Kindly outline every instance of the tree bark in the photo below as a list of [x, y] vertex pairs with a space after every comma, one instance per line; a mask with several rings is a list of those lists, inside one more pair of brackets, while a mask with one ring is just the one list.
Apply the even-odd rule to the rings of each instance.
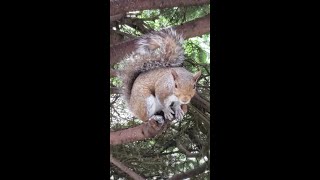
[[[110, 132], [110, 145], [114, 145], [128, 143], [136, 141], [144, 140], [150, 138], [152, 138], [158, 135], [159, 135], [167, 129], [172, 121], [166, 120], [165, 121], [163, 125], [159, 124], [153, 119], [149, 120], [149, 121], [142, 124], [138, 126], [126, 129], [113, 132]], [[187, 110], [187, 105], [182, 105], [182, 109], [186, 114]]]
[[122, 93], [121, 89], [120, 89], [116, 87], [110, 87], [110, 94], [122, 94]]
[[199, 36], [204, 34], [210, 32], [210, 14], [208, 14], [202, 17], [186, 23], [179, 26], [177, 26], [174, 28], [178, 31], [176, 32], [182, 33], [184, 38], [187, 39], [191, 37]]
[[155, 137], [156, 135], [161, 133], [162, 131], [160, 130], [164, 130], [167, 129], [169, 123], [167, 120], [161, 127], [155, 120], [151, 120], [149, 121], [144, 123], [138, 126], [126, 129], [113, 132], [110, 132], [110, 145], [115, 145], [128, 143], [132, 142], [146, 139]]
[[113, 69], [110, 69], [110, 77], [116, 77], [117, 75], [117, 71]]
[[123, 13], [119, 13], [121, 14], [118, 14], [110, 16], [110, 19], [111, 23], [113, 21], [119, 20], [125, 16], [127, 14]]
[[207, 168], [207, 164], [205, 163], [196, 168], [182, 173], [174, 175], [174, 176], [169, 179], [170, 180], [180, 180], [188, 178], [193, 177], [204, 172]]
[[121, 35], [117, 33], [113, 30], [110, 30], [110, 45], [118, 44], [118, 43], [123, 41], [124, 38], [123, 35]]
[[[179, 26], [174, 27], [172, 27], [176, 29], [178, 33], [182, 33], [183, 34], [183, 38], [188, 39], [188, 38], [197, 36], [210, 32], [210, 14], [209, 14], [205, 16], [191, 21]], [[135, 38], [115, 45], [111, 47], [110, 48], [110, 62], [111, 66], [115, 64], [121, 60], [125, 55], [131, 53], [135, 48], [135, 43], [138, 39], [139, 38]]]
[[196, 107], [199, 109], [203, 109], [208, 112], [210, 113], [210, 103], [206, 100], [204, 99], [196, 93], [192, 99], [191, 98], [191, 103]]
[[143, 180], [146, 179], [142, 177], [130, 169], [119, 161], [113, 157], [112, 158], [112, 154], [110, 157], [110, 161], [116, 166], [131, 177], [132, 178], [135, 180]]
[[120, 13], [124, 13], [130, 11], [144, 10], [155, 9], [159, 9], [175, 7], [194, 6], [198, 5], [209, 4], [211, 0], [177, 0], [173, 1], [163, 0], [111, 0], [110, 3], [110, 16], [112, 16]]

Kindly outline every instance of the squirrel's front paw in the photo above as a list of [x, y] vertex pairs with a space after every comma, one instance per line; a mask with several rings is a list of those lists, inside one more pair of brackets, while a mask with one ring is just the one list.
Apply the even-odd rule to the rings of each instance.
[[169, 107], [170, 108], [166, 108], [162, 110], [164, 113], [165, 120], [166, 119], [172, 120], [173, 119], [173, 115], [172, 114], [174, 113], [172, 109]]
[[184, 115], [184, 111], [182, 110], [180, 106], [178, 106], [175, 110], [175, 118], [179, 120], [181, 120], [182, 119]]

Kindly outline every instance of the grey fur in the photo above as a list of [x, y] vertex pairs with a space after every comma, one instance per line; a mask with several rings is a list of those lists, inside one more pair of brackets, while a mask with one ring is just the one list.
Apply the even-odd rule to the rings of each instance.
[[156, 69], [160, 68], [171, 67], [177, 67], [182, 66], [184, 59], [185, 61], [184, 52], [182, 46], [183, 40], [182, 35], [176, 33], [172, 28], [162, 29], [162, 30], [150, 33], [141, 37], [136, 43], [137, 48], [134, 52], [123, 59], [121, 63], [122, 67], [120, 70], [120, 78], [122, 79], [123, 87], [124, 92], [123, 93], [124, 98], [128, 104], [130, 99], [131, 91], [134, 82], [137, 77], [142, 73]]

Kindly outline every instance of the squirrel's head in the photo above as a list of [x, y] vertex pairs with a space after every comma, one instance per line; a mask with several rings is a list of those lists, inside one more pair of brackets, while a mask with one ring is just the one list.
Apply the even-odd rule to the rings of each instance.
[[181, 104], [188, 104], [193, 96], [195, 95], [196, 89], [196, 85], [197, 81], [201, 74], [201, 71], [196, 72], [195, 74], [191, 74], [191, 76], [185, 76], [185, 74], [177, 74], [177, 72], [176, 71], [172, 69], [171, 71], [174, 81], [175, 85], [174, 83], [173, 93], [179, 100]]

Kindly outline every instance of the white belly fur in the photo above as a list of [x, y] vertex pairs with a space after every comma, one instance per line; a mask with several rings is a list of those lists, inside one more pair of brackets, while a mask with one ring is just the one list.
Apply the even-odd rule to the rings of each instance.
[[147, 108], [148, 116], [149, 118], [157, 112], [161, 111], [163, 108], [163, 107], [156, 97], [152, 95], [148, 97], [147, 100]]
[[[158, 99], [154, 96], [152, 95], [147, 98], [147, 108], [148, 116], [149, 118], [157, 112], [162, 111], [160, 110], [164, 109], [164, 106], [162, 106]], [[164, 101], [166, 107], [169, 107], [172, 103], [173, 102], [177, 103], [175, 104], [180, 104], [179, 101], [179, 99], [174, 95], [170, 95], [172, 96], [167, 97]]]

